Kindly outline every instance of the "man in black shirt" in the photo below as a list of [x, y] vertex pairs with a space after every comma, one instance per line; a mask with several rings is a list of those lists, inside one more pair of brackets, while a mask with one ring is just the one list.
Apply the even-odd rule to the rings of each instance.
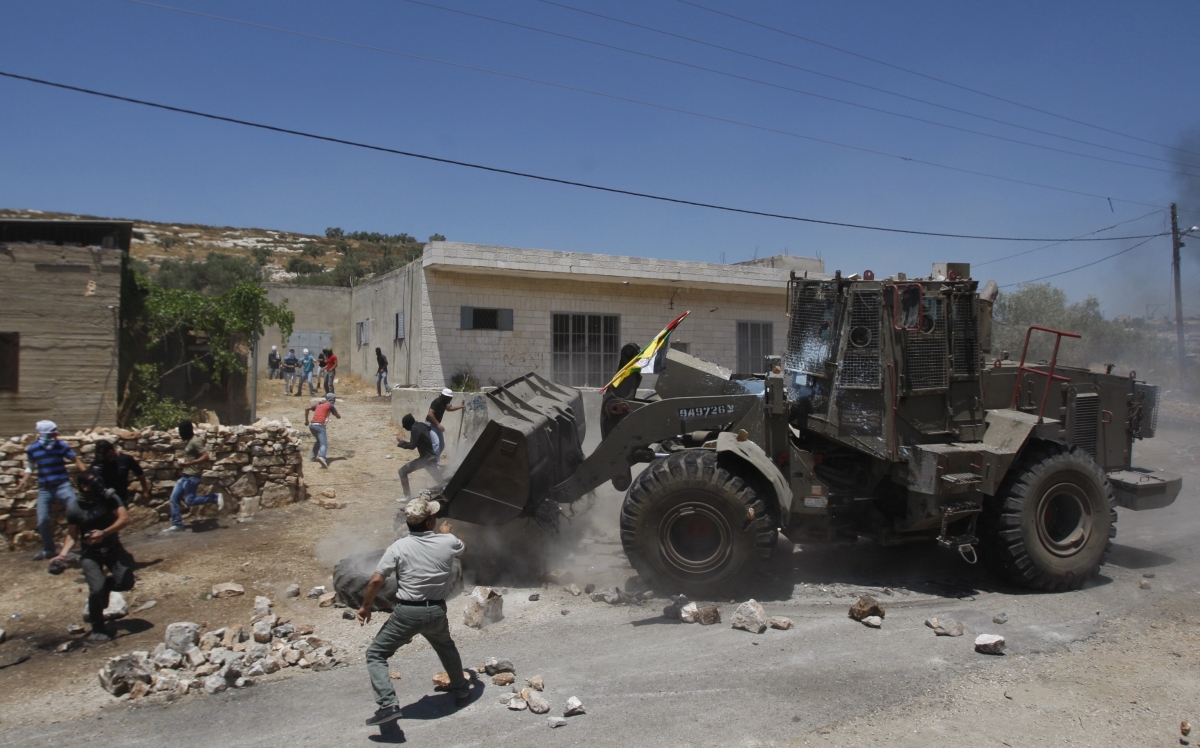
[[404, 465], [399, 470], [399, 475], [404, 493], [406, 497], [410, 495], [410, 488], [408, 480], [408, 475], [420, 469], [426, 469], [433, 477], [437, 486], [444, 482], [438, 463], [438, 457], [431, 438], [431, 427], [426, 423], [417, 423], [411, 414], [406, 414], [402, 420], [403, 427], [409, 431], [409, 440], [404, 440], [402, 435], [397, 436], [397, 447], [401, 449], [416, 449], [419, 456]]
[[280, 372], [281, 360], [276, 346], [272, 344], [270, 353], [268, 355], [268, 380], [280, 378]]
[[444, 388], [438, 397], [431, 402], [427, 415], [426, 422], [432, 429], [430, 434], [436, 456], [440, 458], [445, 446], [445, 429], [441, 422], [444, 418], [446, 412], [451, 412], [463, 410], [465, 406], [450, 406], [454, 392], [448, 388]]
[[115, 489], [108, 488], [101, 477], [88, 470], [80, 475], [78, 499], [69, 505], [67, 512], [68, 532], [61, 551], [55, 561], [65, 563], [67, 555], [75, 544], [82, 542], [81, 567], [89, 587], [88, 612], [92, 627], [91, 640], [98, 642], [108, 642], [113, 636], [104, 619], [104, 612], [108, 605], [110, 592], [131, 590], [134, 585], [134, 560], [121, 544], [118, 534], [129, 522], [128, 510]]
[[92, 472], [100, 476], [106, 487], [112, 488], [126, 505], [130, 504], [129, 487], [131, 476], [140, 479], [143, 501], [148, 501], [150, 496], [150, 487], [149, 482], [138, 462], [130, 455], [118, 452], [112, 442], [101, 440], [96, 443]]

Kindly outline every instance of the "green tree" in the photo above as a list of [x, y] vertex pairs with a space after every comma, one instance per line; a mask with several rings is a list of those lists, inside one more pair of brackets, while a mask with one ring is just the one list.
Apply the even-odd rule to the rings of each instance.
[[155, 283], [163, 288], [171, 290], [188, 290], [214, 296], [228, 292], [242, 282], [255, 283], [259, 276], [259, 265], [250, 258], [213, 252], [209, 252], [205, 260], [200, 262], [167, 260], [162, 262], [154, 278]]
[[298, 257], [294, 257], [289, 259], [285, 269], [289, 272], [304, 275], [323, 272], [324, 266]]
[[[1020, 358], [1027, 330], [1032, 324], [1082, 334], [1082, 339], [1063, 339], [1058, 360], [1063, 364], [1079, 366], [1114, 364], [1118, 371], [1136, 370], [1147, 373], [1161, 365], [1170, 348], [1169, 342], [1139, 330], [1104, 318], [1098, 297], [1090, 296], [1080, 302], [1071, 303], [1061, 289], [1046, 283], [1022, 285], [1010, 293], [1001, 293], [994, 306], [993, 355], [1007, 350], [1013, 359]], [[1054, 335], [1034, 331], [1026, 358], [1034, 362], [1048, 360], [1053, 353]]]
[[446, 241], [445, 236], [440, 234], [435, 233], [429, 237], [429, 242], [440, 241]]
[[263, 267], [267, 264], [267, 260], [274, 254], [274, 250], [266, 247], [255, 247], [251, 250], [259, 267]]
[[307, 243], [301, 251], [305, 256], [314, 258], [323, 257], [326, 253], [326, 249], [315, 243]]

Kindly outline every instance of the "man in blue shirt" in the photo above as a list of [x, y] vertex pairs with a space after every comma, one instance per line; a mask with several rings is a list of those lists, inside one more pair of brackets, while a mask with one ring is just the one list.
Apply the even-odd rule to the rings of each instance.
[[36, 423], [39, 439], [27, 448], [25, 470], [17, 486], [18, 493], [23, 492], [30, 475], [36, 470], [38, 483], [37, 508], [38, 531], [41, 537], [43, 549], [33, 560], [45, 560], [53, 558], [58, 554], [54, 536], [54, 527], [51, 515], [53, 503], [58, 502], [68, 507], [77, 499], [67, 472], [67, 462], [71, 460], [82, 474], [86, 469], [81, 460], [66, 443], [58, 439], [58, 430], [54, 421], [44, 420]]
[[296, 396], [302, 396], [303, 385], [307, 382], [310, 392], [310, 396], [315, 396], [316, 392], [313, 382], [314, 371], [316, 364], [308, 348], [303, 349], [303, 357], [300, 361], [300, 379], [297, 387]]

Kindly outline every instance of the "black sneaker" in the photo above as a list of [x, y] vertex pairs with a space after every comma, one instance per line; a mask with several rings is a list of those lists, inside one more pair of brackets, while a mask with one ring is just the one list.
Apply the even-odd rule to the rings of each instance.
[[396, 721], [401, 718], [401, 710], [397, 705], [378, 709], [373, 716], [365, 721], [366, 726], [376, 726]]
[[456, 697], [455, 701], [455, 705], [458, 709], [466, 706], [472, 701], [472, 697], [469, 693], [464, 696], [460, 696]]

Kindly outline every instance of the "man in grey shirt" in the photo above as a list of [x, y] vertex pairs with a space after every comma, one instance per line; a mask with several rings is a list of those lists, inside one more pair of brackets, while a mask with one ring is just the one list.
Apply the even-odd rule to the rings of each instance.
[[439, 502], [415, 497], [404, 506], [409, 535], [396, 541], [384, 553], [364, 592], [363, 603], [357, 614], [361, 626], [371, 621], [373, 601], [389, 575], [395, 573], [397, 580], [397, 605], [366, 651], [367, 667], [378, 708], [374, 716], [366, 720], [366, 725], [379, 725], [395, 721], [402, 716], [390, 677], [388, 660], [402, 646], [418, 634], [424, 636], [437, 654], [450, 679], [450, 691], [456, 696], [456, 706], [463, 706], [470, 701], [470, 687], [463, 675], [461, 659], [448, 627], [445, 598], [450, 594], [453, 560], [466, 550], [462, 541], [453, 535], [448, 521], [443, 521], [435, 533], [436, 515], [442, 508]]

